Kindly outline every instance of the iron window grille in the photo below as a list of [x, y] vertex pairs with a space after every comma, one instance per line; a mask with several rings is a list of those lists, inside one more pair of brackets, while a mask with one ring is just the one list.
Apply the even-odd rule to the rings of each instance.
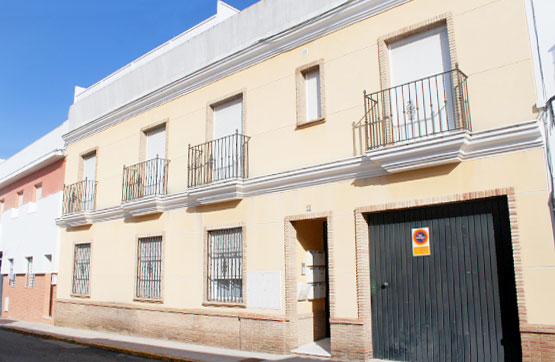
[[32, 270], [33, 268], [33, 259], [32, 257], [28, 257], [27, 260], [27, 270], [26, 287], [29, 288], [33, 288], [34, 286], [35, 276]]
[[162, 236], [158, 236], [154, 237], [139, 238], [138, 248], [137, 279], [136, 297], [143, 299], [161, 299], [161, 284], [162, 262]]
[[15, 287], [16, 285], [16, 275], [14, 269], [14, 260], [12, 257], [10, 260], [9, 258], [10, 268], [10, 269], [8, 277], [8, 285], [11, 287]]
[[90, 263], [90, 244], [81, 244], [75, 245], [74, 256], [74, 267], [73, 280], [72, 293], [76, 295], [85, 295], [89, 294]]
[[208, 236], [208, 251], [207, 296], [208, 301], [228, 303], [243, 303], [243, 279], [242, 275], [243, 261], [242, 228], [237, 228], [209, 231]]

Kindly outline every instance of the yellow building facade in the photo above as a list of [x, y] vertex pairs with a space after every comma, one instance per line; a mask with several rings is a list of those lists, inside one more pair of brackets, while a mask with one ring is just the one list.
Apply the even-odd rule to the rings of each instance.
[[[536, 120], [534, 79], [524, 2], [512, 0], [312, 1], [295, 8], [295, 1], [262, 1], [239, 13], [233, 13], [199, 33], [178, 36], [175, 47], [167, 43], [78, 95], [70, 111], [70, 132], [64, 136], [67, 146], [64, 215], [57, 221], [62, 230], [55, 323], [248, 350], [287, 353], [316, 340], [330, 338], [329, 354], [335, 358], [365, 360], [373, 357], [396, 360], [494, 360], [513, 355], [531, 359], [542, 351], [535, 347], [539, 337], [549, 340], [555, 322], [554, 299], [555, 253], [542, 125]], [[418, 256], [419, 232], [426, 231], [428, 249]], [[170, 65], [182, 57], [190, 58], [179, 74]], [[260, 23], [276, 23], [254, 32]]]

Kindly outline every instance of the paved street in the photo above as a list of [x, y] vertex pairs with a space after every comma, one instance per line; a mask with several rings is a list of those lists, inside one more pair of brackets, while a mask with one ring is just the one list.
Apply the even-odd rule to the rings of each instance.
[[44, 361], [48, 362], [75, 361], [91, 362], [106, 361], [124, 361], [126, 362], [153, 361], [152, 359], [141, 358], [104, 350], [50, 339], [43, 339], [36, 337], [3, 330], [0, 330], [0, 362], [29, 362]]

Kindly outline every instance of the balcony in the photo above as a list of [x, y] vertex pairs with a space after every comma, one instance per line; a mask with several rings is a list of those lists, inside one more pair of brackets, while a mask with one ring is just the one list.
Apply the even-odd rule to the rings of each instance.
[[97, 182], [93, 180], [89, 180], [85, 179], [85, 180], [69, 185], [65, 186], [63, 197], [63, 215], [82, 213], [88, 211], [92, 211], [95, 209], [96, 191]]
[[457, 130], [471, 130], [471, 121], [468, 101], [467, 76], [458, 69], [456, 69], [369, 94], [364, 91], [366, 122], [366, 134], [368, 141], [368, 148], [373, 149], [402, 142], [414, 140]]
[[435, 164], [441, 161], [445, 163], [456, 160], [464, 142], [463, 138], [471, 131], [471, 119], [468, 99], [467, 76], [458, 68], [369, 94], [364, 91], [365, 119], [364, 130], [367, 143], [367, 155], [374, 161], [380, 164], [389, 172]]
[[167, 191], [168, 170], [170, 161], [165, 159], [157, 158], [142, 162], [129, 166], [123, 168], [122, 202], [126, 203], [145, 198], [166, 195]]
[[189, 146], [188, 157], [188, 188], [195, 188], [216, 183], [233, 180], [241, 180], [248, 177], [248, 144], [250, 137], [237, 133], [194, 146]]

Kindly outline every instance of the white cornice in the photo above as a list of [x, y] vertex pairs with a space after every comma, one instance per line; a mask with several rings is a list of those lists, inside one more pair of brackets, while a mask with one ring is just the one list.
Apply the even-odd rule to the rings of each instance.
[[280, 33], [261, 40], [233, 54], [206, 66], [182, 78], [116, 109], [71, 131], [64, 136], [65, 143], [69, 144], [90, 136], [133, 116], [160, 105], [228, 76], [283, 53], [360, 21], [412, 0], [353, 0], [345, 3], [327, 12]]
[[372, 161], [378, 163], [387, 173], [392, 173], [451, 163], [457, 163], [462, 161], [523, 150], [543, 146], [543, 140], [541, 126], [537, 121], [530, 121], [521, 124], [476, 132], [458, 131], [434, 137], [417, 139], [404, 143], [365, 152], [366, 156]]
[[537, 120], [524, 123], [476, 132], [459, 131], [425, 139], [419, 139], [408, 143], [386, 147], [382, 149], [370, 151], [363, 155], [294, 170], [242, 180], [234, 180], [191, 189], [181, 193], [163, 196], [149, 197], [125, 203], [117, 207], [90, 212], [63, 216], [56, 221], [59, 226], [76, 226], [128, 217], [135, 217], [174, 209], [241, 199], [259, 195], [292, 190], [342, 181], [375, 177], [397, 172], [430, 167], [448, 163], [457, 163], [469, 160], [506, 154], [508, 153], [543, 147], [541, 125]]

